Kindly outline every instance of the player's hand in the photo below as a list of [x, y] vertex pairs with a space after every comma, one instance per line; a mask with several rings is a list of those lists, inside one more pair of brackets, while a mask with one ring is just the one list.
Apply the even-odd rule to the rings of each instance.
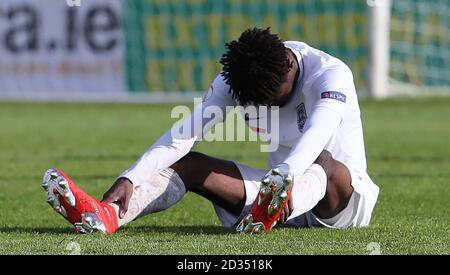
[[289, 199], [288, 202], [283, 210], [282, 210], [278, 221], [284, 224], [287, 220], [288, 218], [292, 213], [294, 209], [292, 201], [292, 199]]
[[[277, 196], [279, 196], [284, 192], [286, 196], [289, 192], [289, 187], [291, 186], [292, 178], [292, 174], [289, 168], [286, 164], [281, 164], [275, 168], [271, 170], [266, 174], [262, 180], [263, 182], [270, 183], [270, 185], [273, 185], [272, 187], [266, 186], [266, 188], [272, 188], [277, 185]], [[292, 199], [288, 197], [288, 202], [285, 206], [280, 212], [280, 216], [278, 218], [278, 222], [285, 223], [290, 215], [291, 215], [294, 209]], [[278, 189], [281, 187], [282, 185], [282, 189]]]
[[123, 218], [127, 212], [129, 203], [133, 192], [133, 186], [132, 182], [125, 178], [118, 178], [111, 187], [103, 196], [102, 203], [118, 203], [119, 207], [119, 218]]

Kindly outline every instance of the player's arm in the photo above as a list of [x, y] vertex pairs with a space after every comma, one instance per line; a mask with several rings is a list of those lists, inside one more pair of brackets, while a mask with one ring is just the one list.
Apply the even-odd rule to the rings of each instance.
[[314, 109], [305, 123], [304, 132], [301, 138], [299, 138], [292, 148], [287, 158], [281, 163], [288, 166], [292, 175], [299, 176], [303, 174], [309, 166], [311, 166], [316, 159], [323, 150], [342, 120], [341, 115], [334, 110], [327, 107], [318, 105]]
[[[211, 127], [225, 119], [227, 108], [225, 107], [230, 105], [234, 106], [234, 102], [228, 92], [229, 86], [224, 83], [223, 79], [219, 74], [216, 78], [210, 88], [202, 104], [196, 107], [192, 114], [180, 124], [174, 126], [153, 144], [141, 157], [138, 161], [120, 176], [128, 179], [135, 185], [139, 185], [147, 181], [158, 171], [167, 168], [189, 153], [199, 140], [209, 131]], [[204, 117], [204, 110], [211, 106], [219, 107], [222, 111], [223, 116]], [[201, 128], [197, 124], [201, 121]]]
[[[103, 201], [108, 203], [116, 201], [120, 201], [121, 209], [120, 217], [125, 214], [132, 191], [132, 185], [138, 186], [149, 180], [154, 176], [156, 172], [169, 167], [191, 151], [196, 144], [215, 124], [224, 120], [227, 112], [231, 108], [225, 108], [228, 106], [236, 106], [234, 101], [229, 93], [229, 86], [226, 85], [222, 77], [218, 75], [212, 84], [204, 100], [201, 105], [197, 106], [190, 116], [181, 123], [174, 126], [156, 141], [132, 166], [121, 174], [111, 188], [104, 195]], [[211, 106], [218, 107], [222, 110], [223, 116], [204, 117], [204, 110]], [[200, 128], [197, 123], [201, 122]], [[176, 132], [176, 136], [172, 135]]]
[[281, 163], [288, 166], [292, 174], [296, 176], [301, 176], [311, 164], [312, 165], [319, 155], [324, 149], [345, 116], [345, 112], [353, 100], [353, 94], [355, 93], [352, 73], [345, 65], [340, 67], [326, 71], [314, 82], [310, 96], [314, 96], [316, 101], [308, 118], [303, 129], [304, 133], [294, 145], [286, 159]]
[[[286, 159], [273, 169], [272, 169], [263, 177], [262, 182], [274, 183], [277, 185], [291, 184], [291, 180], [297, 178], [305, 172], [308, 167], [312, 164], [322, 151], [330, 139], [333, 133], [339, 125], [341, 120], [341, 116], [331, 109], [321, 106], [316, 106], [305, 124], [303, 136], [295, 143]], [[289, 200], [280, 213], [279, 221], [283, 223], [285, 222], [293, 211], [293, 205], [291, 200]]]

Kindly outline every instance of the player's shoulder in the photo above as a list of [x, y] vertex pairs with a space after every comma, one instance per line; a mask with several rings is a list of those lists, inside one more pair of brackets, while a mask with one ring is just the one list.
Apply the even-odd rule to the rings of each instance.
[[306, 43], [301, 41], [294, 41], [290, 40], [292, 41], [285, 41], [283, 42], [285, 47], [290, 49], [299, 57], [297, 58], [302, 58], [302, 59], [308, 56], [313, 48]]
[[288, 40], [283, 42], [285, 46], [286, 47], [291, 48], [297, 50], [307, 49], [311, 47], [310, 46], [304, 42], [300, 41], [298, 41]]
[[351, 70], [344, 62], [336, 61], [337, 62], [328, 63], [316, 68], [316, 70], [310, 77], [307, 90], [308, 90], [308, 96], [315, 102], [326, 99], [332, 102], [340, 102], [353, 104], [357, 102], [356, 89], [354, 83], [353, 75]]
[[353, 74], [350, 68], [342, 61], [338, 60], [337, 62], [333, 62], [332, 64], [328, 64], [323, 66], [317, 71], [315, 82], [325, 82], [342, 83], [344, 82], [353, 83]]
[[235, 102], [232, 98], [230, 85], [227, 84], [224, 76], [220, 73], [218, 74], [217, 74], [213, 81], [208, 90], [203, 97], [203, 102], [211, 102], [218, 105], [233, 105], [236, 103]]
[[306, 77], [311, 78], [310, 80], [320, 79], [322, 77], [331, 77], [336, 75], [349, 78], [353, 78], [351, 70], [343, 61], [336, 57], [330, 54], [319, 49], [313, 47], [309, 45], [304, 42], [298, 41], [285, 41], [284, 44], [286, 47], [291, 49], [301, 54], [302, 62], [305, 67]]
[[342, 119], [346, 116], [347, 111], [350, 110], [353, 112], [359, 112], [358, 104], [358, 100], [351, 70], [343, 63], [320, 69], [320, 70], [314, 79], [311, 79], [311, 83], [304, 92], [305, 98], [305, 102], [311, 110], [315, 107], [325, 107], [334, 111], [339, 114]]

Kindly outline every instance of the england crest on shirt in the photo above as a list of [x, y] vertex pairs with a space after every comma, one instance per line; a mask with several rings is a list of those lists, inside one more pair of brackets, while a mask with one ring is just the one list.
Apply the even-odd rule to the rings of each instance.
[[300, 103], [296, 108], [297, 114], [297, 123], [299, 131], [302, 132], [306, 121], [307, 117], [306, 111], [304, 103]]

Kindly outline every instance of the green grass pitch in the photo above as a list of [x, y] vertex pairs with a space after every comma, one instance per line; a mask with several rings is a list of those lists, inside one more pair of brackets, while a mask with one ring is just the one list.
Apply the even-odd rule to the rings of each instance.
[[[157, 105], [0, 103], [0, 254], [67, 254], [73, 252], [71, 242], [78, 243], [82, 254], [368, 254], [378, 247], [381, 254], [450, 254], [450, 98], [422, 99], [397, 99], [380, 102], [365, 101], [361, 104], [369, 169], [369, 173], [382, 190], [369, 228], [361, 229], [335, 230], [327, 229], [297, 229], [279, 228], [268, 234], [256, 236], [242, 235], [221, 227], [210, 202], [194, 194], [189, 194], [176, 206], [166, 211], [145, 217], [127, 226], [114, 235], [75, 235], [68, 223], [46, 204], [44, 192], [40, 185], [43, 172], [49, 167], [56, 166], [67, 172], [73, 180], [91, 194], [99, 199], [120, 172], [129, 167], [174, 121], [170, 116], [171, 106]], [[203, 142], [195, 149], [217, 157], [234, 160], [255, 167], [265, 167], [266, 155], [259, 152], [257, 143], [207, 143]]]

